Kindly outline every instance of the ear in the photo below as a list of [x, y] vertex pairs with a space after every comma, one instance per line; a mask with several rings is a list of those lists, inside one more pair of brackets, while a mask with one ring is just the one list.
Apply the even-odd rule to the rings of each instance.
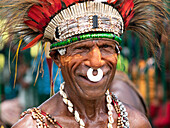
[[60, 55], [57, 50], [55, 51], [50, 51], [50, 55], [52, 59], [59, 68], [61, 68], [61, 64]]

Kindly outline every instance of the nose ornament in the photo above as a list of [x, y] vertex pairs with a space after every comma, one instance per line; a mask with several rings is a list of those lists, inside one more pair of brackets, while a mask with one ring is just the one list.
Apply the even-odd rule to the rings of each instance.
[[87, 72], [87, 76], [90, 81], [95, 82], [96, 82], [100, 81], [103, 77], [103, 71], [99, 68], [97, 69], [97, 73], [94, 77], [93, 73], [94, 69], [90, 68], [89, 68]]

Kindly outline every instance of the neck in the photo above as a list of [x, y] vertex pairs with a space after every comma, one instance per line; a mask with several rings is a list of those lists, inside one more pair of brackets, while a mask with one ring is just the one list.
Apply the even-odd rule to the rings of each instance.
[[[60, 94], [63, 98], [63, 102], [67, 105], [69, 111], [73, 114], [74, 114], [76, 122], [79, 123], [80, 127], [84, 128], [85, 126], [84, 119], [85, 119], [87, 123], [89, 119], [90, 120], [96, 121], [99, 119], [96, 117], [102, 117], [98, 114], [102, 114], [104, 118], [104, 114], [108, 111], [108, 127], [112, 127], [112, 126], [114, 122], [113, 116], [113, 112], [112, 112], [115, 106], [115, 109], [118, 115], [118, 122], [123, 125], [121, 126], [125, 126], [129, 127], [128, 116], [127, 118], [128, 114], [124, 106], [117, 98], [113, 93], [111, 97], [109, 90], [107, 90], [105, 94], [106, 94], [106, 101], [104, 100], [105, 98], [105, 96], [102, 96], [93, 100], [88, 100], [85, 98], [80, 97], [80, 95], [76, 95], [75, 93], [70, 93], [76, 91], [70, 91], [67, 87], [66, 92], [65, 94], [64, 90], [64, 83], [60, 85]], [[107, 109], [108, 109], [107, 111], [105, 105], [106, 103], [107, 100]], [[113, 108], [112, 102], [113, 102], [114, 106]], [[112, 96], [113, 96], [113, 100], [112, 101]], [[121, 118], [124, 117], [126, 118]], [[73, 108], [74, 106], [74, 110]], [[71, 100], [73, 101], [70, 101]]]
[[88, 100], [81, 98], [80, 102], [79, 103], [80, 105], [76, 107], [79, 107], [80, 110], [83, 110], [81, 109], [84, 105], [84, 110], [83, 108], [84, 112], [83, 112], [87, 117], [87, 118], [91, 119], [97, 117], [100, 113], [104, 113], [105, 111], [105, 105], [106, 107], [105, 100], [105, 96], [104, 96], [100, 98], [95, 100]]
[[82, 117], [90, 119], [95, 119], [95, 116], [96, 118], [99, 114], [104, 113], [106, 113], [107, 112], [106, 107], [105, 95], [101, 97], [97, 98], [93, 100], [89, 100], [85, 98], [83, 98], [79, 96], [74, 93], [72, 92], [74, 91], [67, 91], [71, 89], [67, 89], [65, 86], [65, 91], [67, 95], [69, 100], [73, 103], [74, 107], [74, 109], [78, 111], [81, 117]]

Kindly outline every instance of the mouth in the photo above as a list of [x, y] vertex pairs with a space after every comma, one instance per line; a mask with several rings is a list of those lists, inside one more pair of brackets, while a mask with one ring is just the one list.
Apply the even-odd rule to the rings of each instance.
[[86, 80], [90, 80], [86, 77], [88, 76], [80, 75], [78, 76]]
[[94, 83], [98, 83], [102, 81], [103, 81], [103, 78], [104, 80], [107, 74], [104, 74], [101, 80], [96, 82], [92, 81], [88, 79], [87, 75], [81, 75], [83, 74], [79, 75], [78, 75], [81, 80], [82, 78], [82, 81], [85, 81], [91, 84], [91, 83], [96, 84]]
[[96, 95], [94, 97], [94, 92], [98, 94], [97, 95], [101, 95], [100, 96], [104, 94], [107, 88], [107, 84], [109, 79], [110, 79], [110, 71], [107, 71], [106, 73], [106, 69], [103, 73], [103, 76], [101, 80], [96, 82], [90, 81], [87, 76], [86, 72], [80, 72], [76, 74], [75, 79], [76, 84], [75, 85], [79, 90], [83, 96], [86, 96], [92, 98], [90, 97], [96, 98]]
[[103, 74], [101, 79], [98, 81], [96, 81], [97, 78], [94, 77], [97, 76], [99, 72], [97, 71], [98, 72], [93, 72], [93, 75], [95, 80], [93, 81], [93, 77], [91, 81], [88, 77], [87, 71], [88, 73], [88, 69], [84, 69], [82, 68], [79, 70], [75, 70], [78, 72], [75, 72], [75, 77], [74, 77], [77, 82], [81, 85], [87, 87], [87, 86], [92, 87], [97, 86], [95, 87], [100, 86], [103, 84], [106, 84], [107, 82], [110, 78], [111, 72], [110, 68], [103, 68], [102, 71], [103, 73], [101, 74]]
[[98, 83], [96, 82], [90, 81], [87, 76], [88, 75], [79, 75], [80, 79], [81, 77], [84, 82], [85, 79], [85, 81], [89, 83], [89, 82], [92, 83]]

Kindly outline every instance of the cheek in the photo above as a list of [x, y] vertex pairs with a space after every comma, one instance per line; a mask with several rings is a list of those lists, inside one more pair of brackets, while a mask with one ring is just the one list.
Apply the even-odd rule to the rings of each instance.
[[74, 77], [75, 70], [77, 69], [78, 65], [80, 65], [82, 61], [81, 60], [82, 56], [78, 55], [73, 55], [75, 56], [64, 56], [60, 58], [61, 63], [62, 67], [61, 65], [62, 73], [63, 76], [65, 81], [68, 82], [72, 82], [74, 81], [73, 77]]
[[71, 69], [75, 67], [73, 66], [76, 66], [80, 64], [83, 57], [80, 55], [78, 54], [73, 56], [69, 56], [63, 57], [65, 56], [61, 57], [61, 63], [63, 67], [66, 67]]
[[105, 57], [105, 59], [115, 67], [117, 64], [118, 57], [117, 54], [113, 54], [113, 55]]
[[68, 65], [68, 62], [69, 64], [72, 59], [72, 57], [67, 57], [61, 56], [60, 61], [61, 59], [61, 65], [64, 67]]
[[109, 63], [111, 71], [111, 79], [109, 80], [109, 84], [108, 85], [110, 86], [112, 82], [116, 71], [116, 67], [118, 58], [117, 54], [114, 54], [106, 58]]

